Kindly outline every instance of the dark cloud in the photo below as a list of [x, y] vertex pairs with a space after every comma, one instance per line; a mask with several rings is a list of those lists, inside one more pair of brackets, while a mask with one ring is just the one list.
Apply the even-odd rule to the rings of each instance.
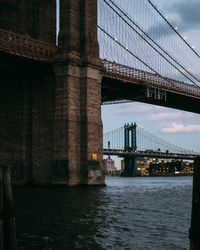
[[[167, 7], [165, 13], [173, 14], [174, 18], [174, 20], [170, 19], [170, 22], [173, 26], [173, 22], [180, 29], [181, 33], [186, 31], [189, 30], [193, 30], [200, 29], [200, 0], [189, 0], [185, 1], [181, 0], [181, 1], [175, 3]], [[175, 34], [163, 20], [159, 22], [148, 29], [147, 32], [152, 38], [157, 39], [164, 37], [170, 36]]]
[[174, 34], [173, 30], [169, 28], [168, 24], [163, 21], [162, 23], [159, 23], [152, 26], [146, 31], [149, 36], [150, 34], [151, 38], [152, 38], [156, 40], [160, 38], [172, 35], [174, 35]]
[[181, 1], [170, 6], [169, 11], [177, 15], [178, 16], [178, 20], [182, 29], [186, 30], [188, 29], [193, 30], [191, 29], [196, 29], [200, 28], [200, 1], [198, 0], [189, 0], [185, 1]]

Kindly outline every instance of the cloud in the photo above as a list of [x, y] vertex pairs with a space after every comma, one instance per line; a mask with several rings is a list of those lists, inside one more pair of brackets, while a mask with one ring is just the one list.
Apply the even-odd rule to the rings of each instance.
[[[181, 0], [170, 5], [166, 6], [166, 12], [168, 12], [171, 17], [170, 19], [170, 23], [173, 24], [173, 22], [179, 27], [181, 28], [181, 33], [186, 32], [184, 31], [190, 30], [188, 31], [199, 29], [200, 27], [200, 1], [198, 0], [189, 0], [183, 1]], [[150, 27], [147, 31], [147, 33], [155, 39], [160, 39], [160, 38], [169, 36], [174, 34], [173, 30], [169, 28], [168, 24], [166, 23], [162, 20], [162, 21], [157, 23]]]
[[165, 36], [165, 37], [167, 36], [174, 35], [174, 34], [173, 30], [169, 28], [168, 24], [163, 21], [162, 23], [159, 23], [152, 26], [146, 31], [148, 35], [149, 34], [152, 38], [153, 36], [153, 39], [160, 39], [160, 38]]
[[161, 121], [166, 120], [168, 121], [172, 119], [174, 120], [175, 119], [186, 119], [190, 118], [194, 116], [192, 113], [180, 112], [172, 113], [174, 112], [162, 112], [164, 113], [159, 113], [150, 115], [149, 118], [152, 121]]
[[119, 103], [117, 110], [116, 108], [115, 111], [116, 113], [122, 115], [120, 116], [135, 115], [141, 115], [148, 114], [154, 112], [156, 112], [164, 110], [164, 108], [159, 106], [151, 105], [143, 103], [133, 102], [135, 103], [129, 103], [120, 105]]
[[200, 28], [200, 1], [198, 0], [186, 0], [188, 1], [183, 1], [177, 2], [170, 6], [169, 11], [172, 13], [176, 14], [178, 17], [180, 24], [184, 30], [191, 29], [189, 30], [193, 29]]
[[164, 133], [183, 133], [196, 132], [200, 132], [200, 125], [186, 125], [185, 127], [185, 125], [174, 122], [173, 122], [170, 127], [164, 128], [163, 127], [161, 131]]

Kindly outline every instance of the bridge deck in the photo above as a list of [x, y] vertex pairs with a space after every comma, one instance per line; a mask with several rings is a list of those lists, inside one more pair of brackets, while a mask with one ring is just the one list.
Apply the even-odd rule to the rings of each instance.
[[47, 43], [37, 40], [25, 35], [18, 34], [14, 32], [1, 29], [0, 30], [0, 51], [6, 52], [12, 54], [23, 57], [28, 58], [35, 60], [41, 61], [50, 62], [53, 60], [53, 56], [55, 52], [56, 48], [53, 46]]
[[[200, 87], [175, 80], [151, 73], [140, 70], [127, 66], [100, 59], [103, 65], [102, 72], [103, 76], [119, 80], [123, 82], [127, 82], [136, 84], [168, 91], [192, 97], [196, 99], [200, 99]], [[56, 51], [56, 47], [47, 43], [37, 40], [25, 35], [18, 34], [14, 32], [0, 29], [0, 51], [35, 60], [47, 62], [52, 62]]]
[[140, 70], [124, 65], [123, 65], [103, 59], [102, 62], [104, 66], [103, 75], [107, 77], [117, 79], [126, 82], [132, 82], [135, 84], [142, 84], [148, 87], [158, 88], [162, 90], [165, 90], [180, 94], [182, 94], [200, 99], [200, 87], [165, 77], [152, 73]]
[[107, 149], [103, 149], [103, 154], [106, 155], [113, 155], [121, 157], [127, 156], [134, 157], [138, 157], [159, 158], [178, 159], [193, 160], [199, 156], [196, 154], [186, 154], [174, 153], [158, 152], [154, 152], [136, 151], [130, 151], [132, 152], [121, 150]]

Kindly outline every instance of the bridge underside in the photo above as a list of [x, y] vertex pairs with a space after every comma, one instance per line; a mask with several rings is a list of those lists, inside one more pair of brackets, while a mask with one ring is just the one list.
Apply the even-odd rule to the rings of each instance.
[[[53, 124], [54, 96], [55, 80], [53, 75], [51, 66], [46, 64], [39, 64], [29, 60], [12, 55], [5, 55], [1, 53], [0, 70], [1, 81], [0, 90], [0, 95], [1, 119], [0, 123], [1, 151], [1, 165], [8, 165], [12, 167], [12, 176], [16, 183], [24, 184], [25, 183], [36, 182], [45, 183], [49, 183], [50, 174], [53, 157], [52, 151], [53, 143]], [[41, 164], [45, 166], [45, 168], [41, 168]]]
[[147, 90], [147, 86], [142, 81], [133, 83], [133, 82], [124, 81], [104, 76], [102, 79], [102, 103], [109, 103], [113, 104], [122, 102], [135, 101], [147, 103], [177, 109], [196, 113], [200, 114], [200, 99], [185, 95], [180, 94], [170, 91], [166, 91], [166, 94], [161, 88], [159, 98], [157, 92], [156, 94], [157, 89], [152, 89], [152, 95], [148, 97]]

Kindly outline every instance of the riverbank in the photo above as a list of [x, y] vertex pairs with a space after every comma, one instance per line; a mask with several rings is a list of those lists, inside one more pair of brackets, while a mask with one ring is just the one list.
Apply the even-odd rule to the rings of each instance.
[[[183, 173], [175, 174], [171, 174], [167, 173], [169, 174], [153, 174], [145, 175], [137, 174], [134, 176], [131, 177], [172, 177], [187, 176], [193, 176], [193, 173]], [[110, 173], [106, 173], [105, 176], [108, 177], [123, 177], [121, 176], [122, 172], [123, 171], [117, 171]], [[127, 175], [126, 177], [128, 177]]]

